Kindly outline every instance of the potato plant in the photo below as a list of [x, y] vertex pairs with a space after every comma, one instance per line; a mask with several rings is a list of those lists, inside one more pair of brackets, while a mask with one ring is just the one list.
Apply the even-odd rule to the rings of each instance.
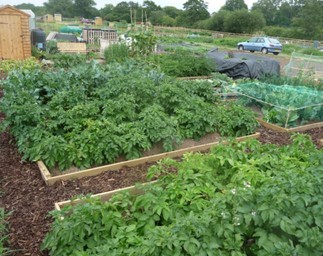
[[[134, 62], [127, 62], [123, 64], [114, 64], [103, 66], [93, 63], [72, 68], [67, 71], [62, 69], [44, 71], [40, 69], [29, 71], [15, 71], [10, 73], [8, 78], [3, 82], [4, 90], [4, 96], [0, 103], [0, 109], [5, 113], [6, 118], [2, 125], [3, 129], [10, 128], [10, 132], [15, 136], [19, 150], [23, 153], [25, 159], [34, 160], [43, 160], [50, 169], [57, 166], [62, 170], [74, 166], [85, 168], [114, 162], [118, 156], [124, 156], [128, 159], [140, 157], [143, 151], [151, 148], [153, 144], [160, 142], [167, 151], [171, 150], [184, 139], [189, 138], [198, 139], [207, 133], [217, 131], [223, 136], [249, 135], [255, 131], [257, 124], [251, 111], [234, 105], [227, 107], [217, 101], [212, 88], [212, 84], [208, 82], [180, 81], [169, 77]], [[230, 123], [223, 117], [230, 116]]]
[[244, 142], [233, 142], [229, 145], [221, 145], [213, 148], [209, 154], [187, 153], [180, 162], [166, 158], [149, 169], [148, 178], [158, 178], [157, 183], [141, 187], [145, 192], [137, 197], [126, 193], [117, 193], [109, 202], [103, 202], [97, 199], [89, 198], [82, 204], [64, 207], [61, 211], [52, 211], [55, 221], [42, 246], [51, 256], [78, 255], [86, 256], [103, 255], [157, 255], [187, 255], [260, 256], [275, 255], [279, 256], [302, 255], [322, 256], [323, 250], [322, 244], [323, 238], [323, 168], [323, 151], [316, 149], [309, 138], [303, 135], [294, 135], [292, 144], [281, 147], [252, 140]]

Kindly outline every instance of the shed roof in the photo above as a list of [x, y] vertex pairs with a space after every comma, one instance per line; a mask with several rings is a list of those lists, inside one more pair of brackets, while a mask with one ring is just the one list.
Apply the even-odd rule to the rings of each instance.
[[35, 18], [35, 15], [33, 11], [29, 9], [19, 9], [22, 11], [30, 15], [31, 18]]
[[25, 16], [29, 16], [27, 17], [31, 16], [27, 13], [21, 10], [17, 9], [12, 6], [8, 5], [3, 5], [5, 6], [0, 6], [0, 13], [5, 10], [8, 9], [15, 11]]

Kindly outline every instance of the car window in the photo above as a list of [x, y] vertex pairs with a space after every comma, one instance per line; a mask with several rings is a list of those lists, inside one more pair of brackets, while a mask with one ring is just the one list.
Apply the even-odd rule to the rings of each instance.
[[257, 41], [258, 38], [253, 38], [249, 39], [249, 42], [253, 43]]
[[270, 38], [268, 39], [270, 43], [279, 44], [280, 42], [276, 39]]
[[264, 43], [266, 41], [262, 38], [258, 38], [257, 42], [260, 43]]

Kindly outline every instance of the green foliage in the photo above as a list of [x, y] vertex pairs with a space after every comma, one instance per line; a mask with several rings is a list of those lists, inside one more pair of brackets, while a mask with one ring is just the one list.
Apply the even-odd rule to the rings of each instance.
[[51, 256], [80, 255], [150, 255], [216, 255], [230, 256], [235, 255], [247, 256], [270, 255], [284, 256], [295, 255], [322, 255], [323, 225], [323, 188], [322, 180], [323, 152], [315, 148], [310, 139], [303, 135], [293, 135], [293, 141], [291, 145], [280, 147], [252, 140], [244, 142], [233, 142], [229, 145], [220, 145], [213, 148], [209, 154], [187, 153], [180, 162], [170, 159], [165, 159], [149, 169], [148, 178], [158, 177], [158, 181], [153, 184], [139, 187], [144, 193], [137, 196], [117, 192], [107, 203], [91, 198], [85, 199], [85, 203], [65, 207], [60, 211], [51, 212], [55, 219], [52, 228], [43, 242], [42, 249], [48, 249]]
[[41, 66], [40, 62], [36, 59], [36, 58], [32, 57], [24, 60], [1, 60], [0, 63], [0, 71], [7, 73], [7, 72], [18, 69], [27, 70], [32, 70]]
[[158, 66], [162, 72], [168, 75], [177, 77], [200, 76], [210, 75], [214, 68], [214, 63], [206, 57], [200, 55], [194, 54], [193, 55], [191, 51], [178, 49], [174, 51], [166, 54], [151, 55], [147, 60], [148, 62], [152, 62], [153, 64]]
[[104, 56], [107, 63], [110, 63], [115, 61], [120, 63], [124, 61], [128, 58], [129, 58], [129, 49], [127, 45], [122, 43], [116, 43], [118, 44], [113, 44], [108, 47], [104, 50]]
[[304, 124], [310, 121], [323, 121], [323, 108], [322, 104], [323, 100], [323, 92], [303, 86], [299, 86], [281, 85], [279, 86], [262, 83], [247, 83], [245, 84], [239, 84], [235, 89], [238, 93], [242, 93], [245, 97], [241, 96], [241, 100], [244, 104], [260, 106], [267, 122], [270, 122], [287, 127], [288, 126], [294, 126], [298, 124]]
[[[105, 66], [93, 62], [86, 65], [80, 65], [68, 70], [62, 69], [22, 71], [18, 70], [10, 73], [7, 80], [3, 81], [4, 95], [0, 102], [0, 109], [7, 117], [1, 125], [3, 129], [10, 128], [10, 132], [15, 136], [19, 151], [23, 153], [25, 159], [34, 161], [42, 159], [49, 168], [58, 167], [61, 171], [72, 166], [83, 168], [114, 162], [118, 156], [124, 156], [128, 159], [140, 157], [143, 151], [150, 149], [154, 143], [161, 143], [166, 151], [171, 150], [185, 138], [198, 138], [223, 125], [227, 135], [238, 134], [237, 129], [226, 124], [218, 124], [222, 119], [217, 120], [218, 115], [225, 115], [224, 111], [220, 105], [213, 105], [216, 101], [212, 83], [208, 82], [183, 81], [168, 77], [144, 65], [129, 61], [122, 64], [115, 63]], [[250, 116], [249, 120], [244, 119], [240, 124], [243, 130], [240, 135], [246, 135], [255, 131], [245, 130], [245, 126], [255, 125], [256, 121]], [[249, 111], [242, 109], [234, 117], [249, 115]], [[65, 65], [74, 64], [72, 60]]]
[[239, 10], [244, 9], [248, 9], [248, 7], [244, 1], [245, 0], [227, 0], [225, 4], [221, 9], [231, 11]]
[[214, 44], [217, 46], [222, 46], [236, 48], [238, 43], [242, 41], [245, 41], [249, 39], [247, 38], [233, 38], [227, 37], [225, 38], [218, 38], [214, 40]]
[[177, 24], [181, 26], [188, 27], [192, 26], [195, 22], [209, 18], [210, 15], [207, 9], [207, 3], [203, 0], [187, 0], [183, 5], [183, 7], [184, 11], [178, 16], [177, 20]]
[[258, 79], [260, 81], [264, 83], [270, 84], [281, 85], [286, 85], [286, 84], [294, 86], [303, 86], [319, 90], [323, 90], [323, 81], [315, 81], [313, 75], [307, 72], [299, 72], [295, 77], [280, 75], [282, 76], [265, 76]]
[[46, 42], [46, 53], [49, 54], [55, 54], [59, 53], [59, 51], [57, 45], [57, 41], [53, 40], [50, 40]]
[[5, 246], [6, 240], [7, 242], [7, 234], [6, 236], [7, 229], [6, 225], [5, 220], [6, 215], [3, 208], [0, 208], [0, 255], [5, 256], [10, 254], [10, 252]]
[[57, 53], [50, 56], [50, 59], [54, 61], [54, 67], [58, 68], [62, 68], [66, 69], [80, 65], [85, 64], [87, 58], [86, 54], [71, 54], [61, 53]]
[[145, 32], [147, 33], [140, 33], [132, 35], [133, 39], [131, 46], [130, 52], [132, 56], [142, 57], [143, 56], [147, 56], [151, 54], [155, 49], [157, 41], [157, 37], [151, 33], [149, 32]]
[[255, 11], [250, 12], [246, 9], [242, 9], [231, 12], [224, 20], [224, 30], [228, 32], [241, 33], [249, 33], [249, 34], [260, 30], [264, 27], [266, 23], [265, 19], [262, 14], [262, 13]]

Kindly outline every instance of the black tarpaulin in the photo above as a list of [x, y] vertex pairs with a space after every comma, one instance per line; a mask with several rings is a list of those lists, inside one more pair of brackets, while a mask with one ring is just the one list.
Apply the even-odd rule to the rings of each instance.
[[235, 79], [242, 78], [258, 78], [271, 75], [278, 76], [280, 75], [280, 66], [279, 62], [270, 58], [254, 54], [235, 52], [230, 52], [220, 51], [216, 48], [208, 52], [207, 56], [216, 62], [215, 71], [226, 74], [230, 77]]

